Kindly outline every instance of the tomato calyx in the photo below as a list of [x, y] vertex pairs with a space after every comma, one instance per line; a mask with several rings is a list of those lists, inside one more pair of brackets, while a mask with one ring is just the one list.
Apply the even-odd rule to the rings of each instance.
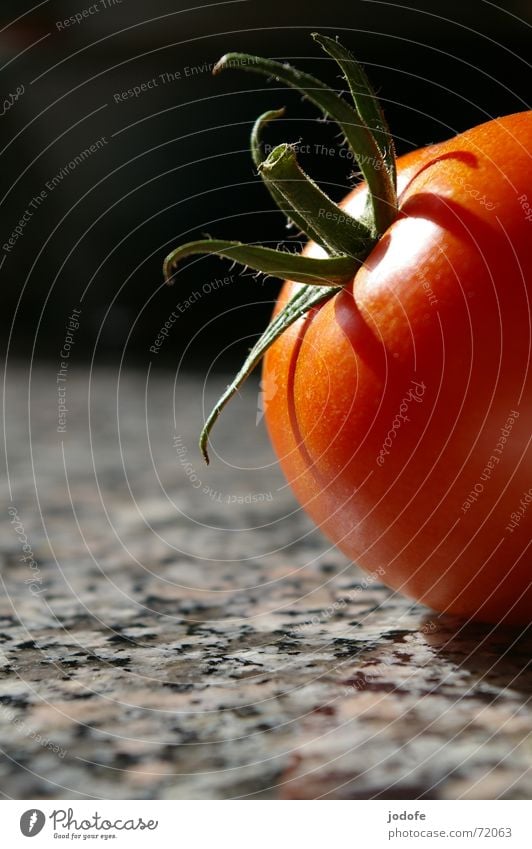
[[373, 227], [375, 236], [383, 234], [395, 218], [397, 211], [395, 153], [392, 139], [379, 103], [366, 75], [350, 52], [337, 41], [313, 32], [312, 37], [339, 65], [349, 86], [354, 101], [352, 106], [335, 91], [318, 79], [284, 63], [240, 53], [229, 53], [222, 57], [213, 69], [213, 75], [229, 68], [247, 70], [284, 83], [300, 92], [304, 97], [316, 105], [324, 115], [337, 123], [368, 186], [368, 221]]
[[209, 434], [220, 412], [260, 361], [265, 352], [287, 328], [314, 307], [332, 297], [352, 280], [357, 270], [397, 216], [396, 168], [393, 141], [378, 101], [364, 72], [350, 52], [334, 39], [314, 33], [312, 38], [336, 61], [343, 73], [353, 99], [353, 106], [323, 82], [286, 64], [241, 53], [226, 54], [213, 69], [214, 75], [228, 68], [238, 68], [265, 75], [294, 88], [337, 123], [368, 187], [366, 206], [361, 218], [354, 218], [328, 197], [298, 164], [294, 145], [285, 143], [277, 146], [265, 157], [261, 136], [268, 123], [283, 116], [284, 109], [267, 111], [256, 120], [251, 135], [251, 154], [258, 172], [277, 206], [297, 228], [323, 249], [325, 257], [311, 257], [285, 250], [227, 240], [205, 239], [181, 245], [166, 258], [163, 270], [167, 283], [173, 282], [176, 265], [185, 257], [196, 254], [217, 254], [262, 273], [304, 284], [271, 322], [250, 352], [242, 367], [217, 403], [204, 425], [200, 438], [200, 450], [207, 464]]

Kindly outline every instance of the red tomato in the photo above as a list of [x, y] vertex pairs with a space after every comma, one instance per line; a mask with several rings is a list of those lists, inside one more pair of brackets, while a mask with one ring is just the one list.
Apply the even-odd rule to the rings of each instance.
[[[400, 214], [357, 273], [351, 285], [290, 327], [266, 354], [263, 370], [267, 427], [284, 472], [301, 504], [331, 541], [367, 571], [379, 570], [378, 579], [435, 609], [485, 621], [520, 624], [532, 621], [531, 557], [532, 485], [530, 438], [532, 415], [530, 374], [532, 251], [532, 112], [492, 120], [446, 142], [408, 154], [398, 161]], [[364, 188], [349, 195], [343, 205], [353, 216], [362, 213]], [[277, 309], [295, 292], [299, 284], [286, 282]], [[309, 244], [307, 252], [321, 257], [321, 249]]]

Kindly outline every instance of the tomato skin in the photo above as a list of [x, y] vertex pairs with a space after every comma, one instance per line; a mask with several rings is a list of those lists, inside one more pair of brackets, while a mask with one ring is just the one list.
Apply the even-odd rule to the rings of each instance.
[[[367, 571], [382, 569], [378, 577], [391, 587], [440, 611], [490, 622], [521, 624], [532, 622], [532, 595], [529, 545], [532, 535], [532, 486], [530, 438], [532, 420], [530, 367], [532, 279], [532, 226], [525, 203], [532, 203], [532, 111], [490, 121], [444, 143], [407, 154], [398, 161], [400, 214], [357, 273], [351, 285], [290, 327], [267, 352], [263, 368], [267, 427], [282, 468], [298, 500], [331, 541]], [[342, 206], [357, 215], [364, 204], [364, 187], [349, 194]], [[275, 309], [280, 309], [299, 285], [286, 282]], [[310, 244], [305, 251], [320, 256], [320, 249]]]

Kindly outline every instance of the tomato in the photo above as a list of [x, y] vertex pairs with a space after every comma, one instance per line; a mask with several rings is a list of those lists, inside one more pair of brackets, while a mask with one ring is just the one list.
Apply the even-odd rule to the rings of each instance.
[[279, 144], [265, 158], [261, 135], [270, 120], [282, 118], [284, 110], [272, 110], [257, 118], [251, 136], [251, 152], [257, 171], [276, 204], [311, 240], [303, 256], [242, 242], [213, 239], [190, 242], [175, 249], [165, 260], [164, 273], [169, 282], [178, 261], [196, 253], [217, 253], [261, 272], [292, 278], [283, 286], [273, 319], [206, 420], [199, 445], [207, 463], [209, 433], [224, 406], [264, 355], [263, 380], [266, 425], [284, 473], [299, 501], [332, 542], [357, 563], [392, 587], [440, 611], [490, 622], [521, 624], [532, 622], [532, 592], [529, 558], [532, 524], [532, 483], [530, 472], [531, 378], [530, 374], [532, 250], [532, 111], [490, 121], [446, 142], [407, 154], [396, 162], [392, 136], [366, 74], [340, 40], [314, 32], [314, 41], [340, 66], [354, 105], [321, 81], [284, 63], [238, 53], [225, 54], [213, 71], [236, 67], [275, 79], [299, 91], [338, 126], [366, 181], [338, 206], [300, 169], [293, 144]]
[[[525, 112], [490, 121], [446, 142], [410, 153], [398, 160], [399, 213], [347, 287], [289, 327], [267, 352], [262, 370], [267, 428], [284, 473], [301, 505], [335, 545], [365, 570], [375, 573], [389, 586], [440, 611], [489, 622], [523, 624], [532, 621], [530, 543], [532, 527], [532, 486], [530, 438], [532, 416], [530, 371], [532, 252], [532, 112]], [[363, 211], [365, 190], [362, 186], [348, 196], [342, 206], [355, 217]], [[286, 281], [276, 308], [281, 309], [301, 284]], [[305, 253], [322, 257], [323, 250], [310, 243]]]

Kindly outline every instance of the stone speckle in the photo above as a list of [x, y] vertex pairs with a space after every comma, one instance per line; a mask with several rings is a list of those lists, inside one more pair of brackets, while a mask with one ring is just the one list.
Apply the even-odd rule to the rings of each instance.
[[[362, 585], [362, 575], [325, 541], [296, 506], [283, 481], [261, 427], [255, 427], [256, 387], [252, 382], [222, 420], [215, 435], [212, 466], [203, 468], [195, 446], [203, 399], [202, 381], [177, 375], [163, 373], [116, 375], [102, 369], [89, 376], [81, 370], [69, 372], [67, 433], [57, 434], [53, 368], [40, 368], [31, 381], [32, 468], [27, 423], [27, 374], [12, 370], [7, 388], [7, 443], [12, 499], [39, 568], [39, 595], [29, 591], [30, 572], [8, 517], [4, 521], [0, 615], [0, 745], [7, 756], [0, 760], [0, 787], [12, 798], [398, 798], [531, 798], [531, 637], [441, 618], [377, 584]], [[187, 449], [178, 457], [173, 440], [177, 431]], [[209, 387], [209, 402], [220, 387]]]

